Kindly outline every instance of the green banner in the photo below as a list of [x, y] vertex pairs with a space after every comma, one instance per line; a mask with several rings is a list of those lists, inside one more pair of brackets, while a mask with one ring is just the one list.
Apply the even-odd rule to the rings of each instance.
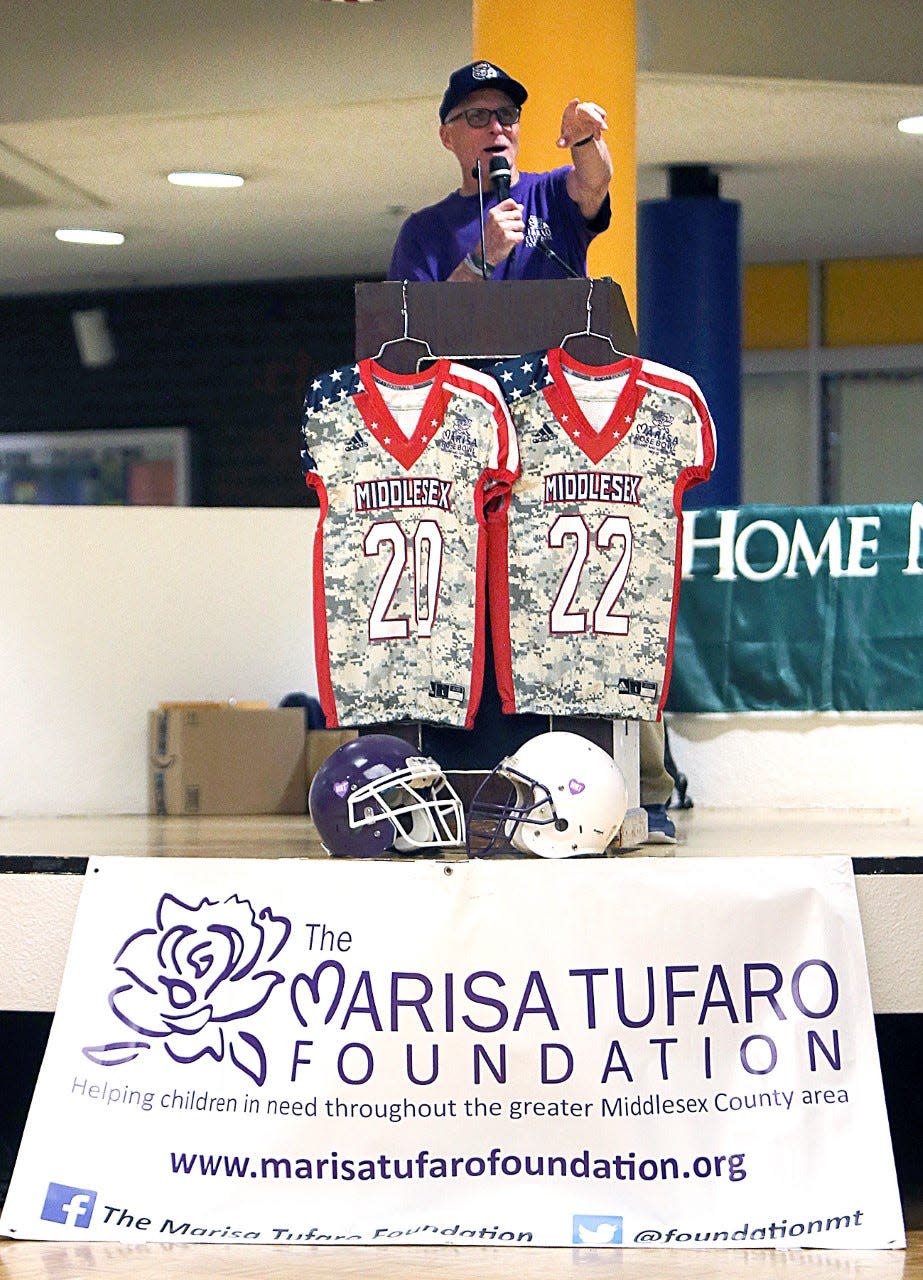
[[812, 710], [906, 711], [923, 709], [923, 502], [908, 505], [788, 507], [763, 506], [691, 511], [684, 514], [683, 572], [668, 709], [677, 712]]

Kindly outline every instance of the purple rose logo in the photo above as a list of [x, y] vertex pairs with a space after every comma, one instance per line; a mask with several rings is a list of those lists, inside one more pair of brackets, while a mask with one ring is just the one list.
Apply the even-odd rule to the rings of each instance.
[[[189, 1064], [207, 1055], [220, 1062], [227, 1056], [260, 1086], [266, 1079], [266, 1056], [259, 1038], [239, 1025], [262, 1009], [284, 974], [269, 967], [284, 947], [291, 932], [291, 921], [264, 908], [257, 913], [249, 902], [233, 896], [221, 903], [203, 898], [196, 907], [189, 905], [166, 893], [158, 904], [155, 926], [137, 931], [125, 941], [113, 962], [122, 981], [109, 993], [109, 1005], [117, 1018], [139, 1036], [160, 1041], [173, 1060]], [[100, 1066], [122, 1065], [152, 1046], [146, 1038], [83, 1048], [84, 1054]]]

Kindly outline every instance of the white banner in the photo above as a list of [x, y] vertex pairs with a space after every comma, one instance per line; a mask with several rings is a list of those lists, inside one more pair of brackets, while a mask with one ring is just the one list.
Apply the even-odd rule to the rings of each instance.
[[635, 859], [364, 862], [106, 858], [90, 862], [54, 1023], [0, 1228], [15, 1239], [461, 1245], [898, 1248], [905, 1244], [851, 864], [846, 858]]

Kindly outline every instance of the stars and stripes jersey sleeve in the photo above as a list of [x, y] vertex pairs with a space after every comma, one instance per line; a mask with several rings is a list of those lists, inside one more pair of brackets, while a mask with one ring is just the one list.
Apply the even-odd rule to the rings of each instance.
[[404, 719], [470, 727], [478, 705], [483, 679], [488, 520], [505, 520], [505, 501], [518, 470], [517, 446], [506, 404], [489, 376], [444, 360], [420, 374], [399, 375], [368, 360], [320, 375], [309, 386], [304, 406], [302, 464], [307, 484], [318, 494], [319, 515], [312, 556], [314, 649], [319, 695], [328, 726], [360, 726]]
[[688, 487], [709, 478], [715, 459], [715, 433], [704, 398], [691, 377], [667, 367], [628, 356], [604, 367], [585, 366], [557, 348], [488, 366], [507, 399], [519, 443], [521, 473], [510, 494], [506, 526], [506, 632], [494, 635], [498, 688], [510, 690], [503, 706], [508, 711], [653, 720], [659, 717], [667, 696], [681, 571], [682, 495]]

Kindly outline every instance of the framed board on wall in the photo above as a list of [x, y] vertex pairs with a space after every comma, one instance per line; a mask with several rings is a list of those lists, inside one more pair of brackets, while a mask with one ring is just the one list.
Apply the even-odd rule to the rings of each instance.
[[0, 435], [0, 504], [181, 506], [190, 504], [190, 431], [186, 428], [25, 433]]

